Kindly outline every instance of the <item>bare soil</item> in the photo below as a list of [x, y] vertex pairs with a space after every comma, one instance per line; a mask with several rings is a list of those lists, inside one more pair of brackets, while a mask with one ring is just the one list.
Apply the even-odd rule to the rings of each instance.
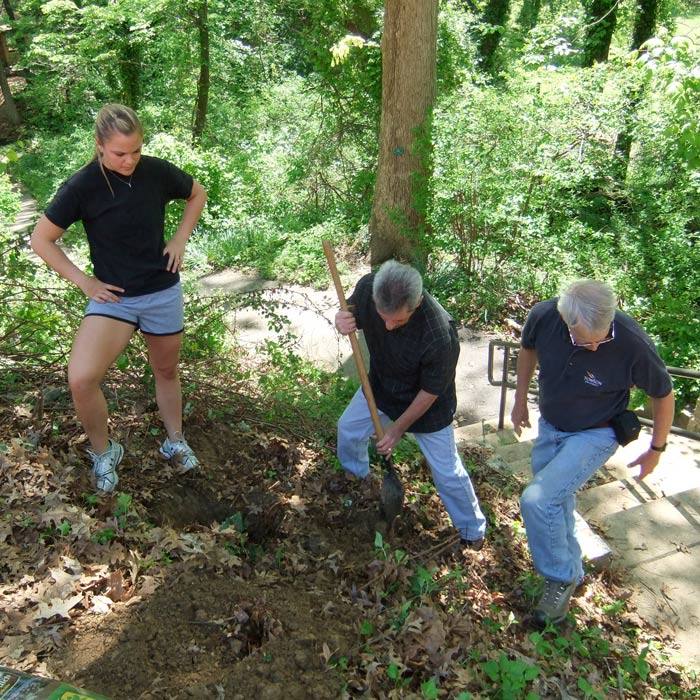
[[[627, 608], [624, 581], [618, 574], [594, 574], [574, 602], [574, 615], [558, 633], [538, 638], [529, 623], [529, 610], [537, 591], [517, 513], [518, 483], [485, 467], [487, 455], [477, 448], [465, 455], [489, 523], [488, 541], [482, 552], [462, 551], [420, 455], [410, 455], [397, 466], [407, 494], [407, 504], [390, 532], [378, 514], [379, 480], [348, 481], [335, 467], [322, 425], [316, 435], [304, 423], [272, 425], [255, 414], [248, 397], [228, 391], [229, 412], [210, 412], [217, 402], [200, 397], [188, 418], [188, 439], [202, 461], [201, 471], [183, 476], [157, 453], [162, 436], [155, 407], [145, 391], [134, 385], [127, 390], [116, 375], [112, 389], [120, 385], [119, 404], [112, 413], [113, 433], [126, 447], [117, 494], [94, 499], [85, 452], [85, 439], [74, 419], [67, 392], [58, 385], [43, 403], [28, 389], [8, 393], [0, 408], [0, 476], [3, 484], [0, 529], [0, 597], [5, 614], [1, 622], [0, 664], [65, 680], [117, 700], [319, 698], [525, 697], [526, 689], [541, 698], [577, 697], [580, 678], [602, 693], [615, 686], [623, 659], [637, 660], [642, 652], [652, 671], [643, 679], [631, 672], [619, 697], [653, 697], [650, 683], [672, 685], [689, 698], [692, 684], [685, 672], [664, 662], [663, 649], [671, 643]], [[520, 662], [540, 669], [536, 676], [523, 681], [521, 695], [498, 695], [505, 677]], [[503, 669], [495, 680], [487, 670], [490, 662]]]

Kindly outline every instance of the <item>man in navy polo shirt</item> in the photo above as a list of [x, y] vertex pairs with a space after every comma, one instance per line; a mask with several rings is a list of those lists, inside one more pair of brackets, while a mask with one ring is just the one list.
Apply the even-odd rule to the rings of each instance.
[[637, 387], [645, 391], [652, 401], [654, 420], [651, 442], [642, 454], [627, 466], [641, 466], [640, 480], [654, 470], [665, 447], [674, 414], [674, 397], [670, 377], [650, 338], [632, 318], [618, 310], [615, 296], [607, 284], [586, 279], [570, 285], [559, 298], [538, 303], [531, 309], [523, 330], [517, 368], [517, 388], [511, 418], [517, 435], [529, 423], [527, 392], [537, 364], [539, 368], [540, 414], [537, 437], [531, 456], [533, 478], [521, 497], [521, 510], [535, 569], [545, 580], [544, 591], [534, 611], [536, 624], [558, 623], [566, 617], [571, 596], [583, 577], [581, 550], [574, 535], [575, 494], [617, 449], [618, 443], [610, 421], [627, 409], [631, 387]]
[[[353, 311], [339, 311], [334, 319], [337, 330], [346, 335], [359, 329], [363, 331], [370, 355], [369, 379], [385, 431], [384, 437], [375, 444], [379, 454], [390, 455], [406, 431], [413, 434], [430, 467], [436, 488], [466, 548], [478, 550], [483, 546], [486, 523], [467, 471], [464, 467], [455, 443], [453, 420], [456, 407], [455, 372], [460, 349], [455, 322], [436, 300], [423, 289], [421, 275], [414, 267], [391, 260], [384, 263], [377, 272], [362, 277], [348, 301]], [[369, 476], [368, 441], [374, 430], [367, 401], [360, 387], [340, 419], [338, 426], [338, 459], [345, 470], [361, 478]]]

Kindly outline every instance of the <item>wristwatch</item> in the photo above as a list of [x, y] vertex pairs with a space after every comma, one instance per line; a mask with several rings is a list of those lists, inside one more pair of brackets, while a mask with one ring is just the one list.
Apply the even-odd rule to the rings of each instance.
[[667, 443], [664, 443], [664, 444], [660, 446], [656, 446], [653, 444], [650, 445], [650, 449], [654, 451], [662, 453], [666, 451]]

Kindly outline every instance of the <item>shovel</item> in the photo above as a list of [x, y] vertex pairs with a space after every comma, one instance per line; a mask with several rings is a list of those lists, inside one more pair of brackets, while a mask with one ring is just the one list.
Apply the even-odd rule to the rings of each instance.
[[[383, 474], [381, 490], [381, 512], [390, 530], [396, 516], [400, 513], [403, 505], [404, 495], [404, 487], [399, 479], [394, 465], [390, 457], [382, 454], [383, 464]], [[365, 397], [367, 401], [377, 440], [381, 440], [384, 435], [384, 431], [380, 419], [370, 383], [364, 364], [358, 340], [354, 331], [348, 335], [352, 347], [352, 351]], [[324, 240], [323, 245], [328, 264], [337, 294], [341, 310], [347, 311], [348, 307], [336, 265], [334, 253], [329, 241]]]

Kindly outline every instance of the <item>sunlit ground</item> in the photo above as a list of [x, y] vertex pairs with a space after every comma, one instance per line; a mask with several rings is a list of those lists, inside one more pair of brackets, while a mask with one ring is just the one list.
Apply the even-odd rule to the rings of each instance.
[[700, 46], [700, 13], [688, 17], [678, 18], [677, 25], [674, 34], [686, 36], [690, 37], [696, 44]]

